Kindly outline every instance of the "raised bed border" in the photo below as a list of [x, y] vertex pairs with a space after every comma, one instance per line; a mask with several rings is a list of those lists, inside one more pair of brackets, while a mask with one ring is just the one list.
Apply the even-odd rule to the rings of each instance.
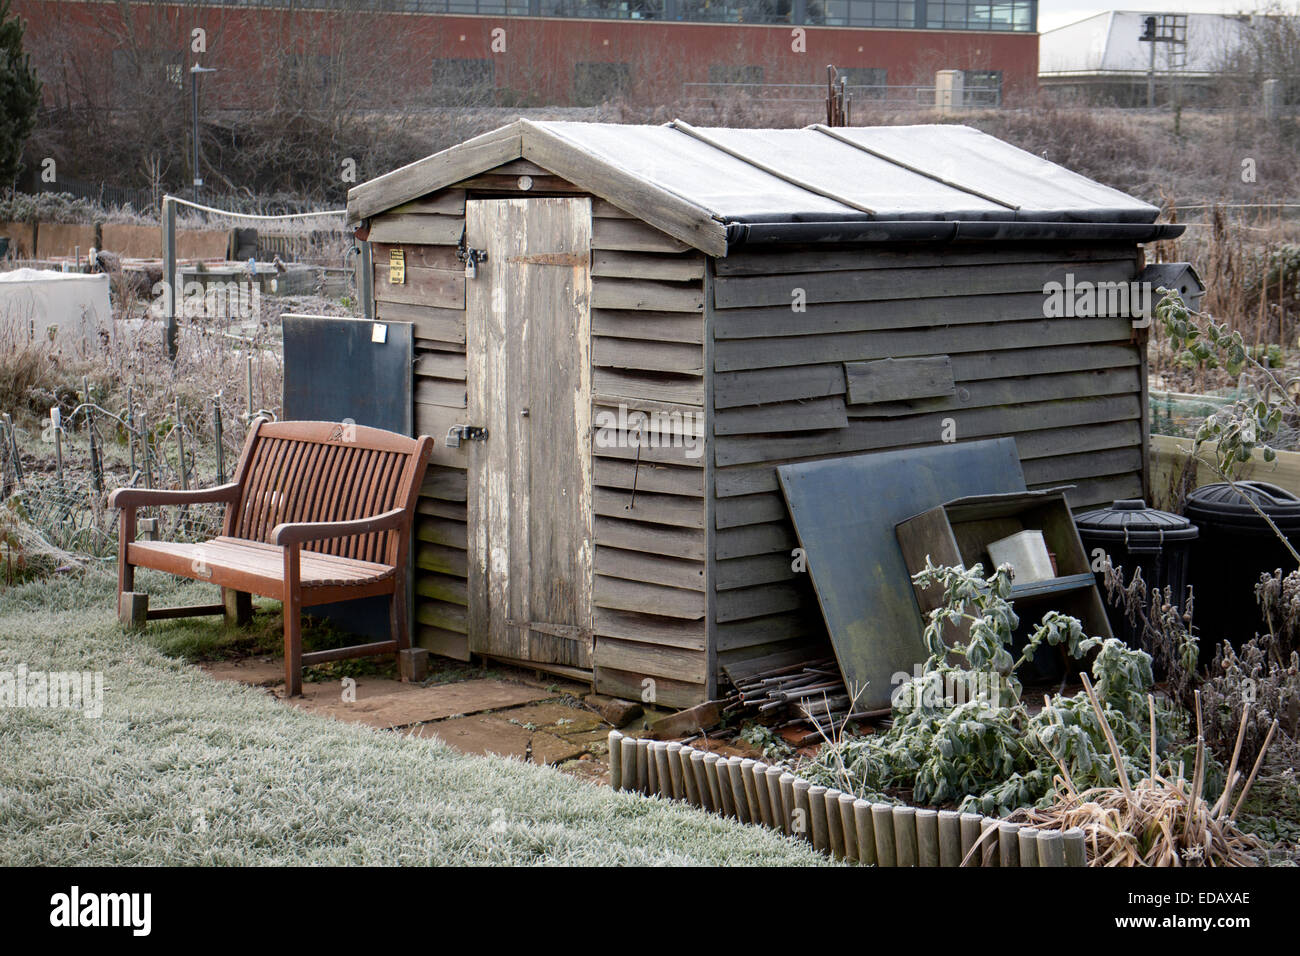
[[1047, 867], [1087, 866], [1086, 838], [1082, 829], [1046, 830], [970, 813], [873, 803], [833, 788], [813, 784], [779, 768], [750, 758], [724, 757], [683, 744], [628, 737], [616, 730], [609, 733], [609, 778], [614, 789], [684, 801], [705, 810], [809, 840], [815, 849], [840, 860], [884, 867], [958, 867], [987, 830], [997, 828], [996, 837], [987, 837], [968, 865]]

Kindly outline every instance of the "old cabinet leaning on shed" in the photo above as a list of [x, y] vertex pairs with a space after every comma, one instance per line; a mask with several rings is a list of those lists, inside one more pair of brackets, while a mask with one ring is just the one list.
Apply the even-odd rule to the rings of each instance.
[[[777, 484], [775, 463], [1001, 435], [1013, 436], [1031, 489], [1070, 483], [1073, 508], [1142, 495], [1146, 479], [1145, 338], [1127, 293], [1144, 262], [1141, 243], [1177, 234], [1179, 228], [1154, 224], [1158, 210], [963, 126], [752, 131], [520, 121], [358, 186], [349, 196], [349, 218], [372, 245], [376, 319], [415, 324], [417, 431], [440, 437], [418, 504], [415, 641], [437, 653], [465, 659], [471, 652], [592, 680], [600, 691], [679, 707], [711, 697], [722, 665], [825, 638], [812, 587], [791, 556], [796, 543]], [[1111, 288], [1073, 317], [1044, 317], [1045, 287]]]

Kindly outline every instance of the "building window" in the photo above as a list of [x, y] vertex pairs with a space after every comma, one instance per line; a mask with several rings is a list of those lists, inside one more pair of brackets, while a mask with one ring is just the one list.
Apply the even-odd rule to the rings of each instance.
[[593, 106], [620, 97], [630, 88], [630, 66], [625, 63], [576, 63], [574, 69], [573, 98], [574, 105]]
[[664, 0], [540, 0], [539, 13], [546, 16], [598, 19], [663, 19]]
[[[664, 0], [294, 0], [305, 8], [351, 10], [359, 3], [362, 9], [389, 10], [412, 13], [491, 16], [538, 16], [556, 18], [639, 20], [671, 19], [698, 22], [846, 26], [876, 28], [922, 28], [969, 31], [1034, 32], [1037, 0], [928, 0], [920, 23], [915, 0], [804, 0], [802, 16], [796, 16], [795, 0], [675, 0], [671, 4]], [[285, 7], [290, 0], [226, 0], [233, 6]]]
[[1005, 0], [1001, 3], [975, 0], [928, 0], [926, 27], [940, 29], [1011, 31], [1026, 32], [1033, 30], [1035, 0]]
[[460, 106], [493, 104], [495, 93], [494, 63], [488, 59], [434, 59], [432, 63], [432, 75], [431, 100], [435, 105]]

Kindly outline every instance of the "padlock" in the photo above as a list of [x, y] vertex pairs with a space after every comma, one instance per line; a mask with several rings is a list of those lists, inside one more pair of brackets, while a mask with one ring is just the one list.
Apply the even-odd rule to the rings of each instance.
[[477, 270], [477, 261], [472, 252], [466, 260], [465, 267], [465, 278], [472, 279], [476, 278]]

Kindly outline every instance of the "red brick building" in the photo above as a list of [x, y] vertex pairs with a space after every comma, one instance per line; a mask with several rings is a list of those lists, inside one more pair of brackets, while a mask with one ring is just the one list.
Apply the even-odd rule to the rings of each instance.
[[968, 0], [335, 0], [193, 3], [85, 0], [14, 0], [14, 11], [28, 22], [26, 46], [43, 80], [50, 105], [111, 109], [145, 77], [151, 82], [185, 84], [184, 73], [196, 62], [218, 71], [203, 78], [204, 106], [220, 109], [254, 108], [277, 96], [313, 94], [351, 97], [374, 109], [472, 105], [585, 105], [616, 98], [666, 106], [741, 90], [765, 97], [816, 98], [828, 63], [846, 73], [856, 102], [886, 97], [928, 104], [935, 70], [967, 70], [966, 89], [981, 88], [983, 98], [1011, 101], [1035, 90], [1038, 59], [1035, 0], [984, 3]]

